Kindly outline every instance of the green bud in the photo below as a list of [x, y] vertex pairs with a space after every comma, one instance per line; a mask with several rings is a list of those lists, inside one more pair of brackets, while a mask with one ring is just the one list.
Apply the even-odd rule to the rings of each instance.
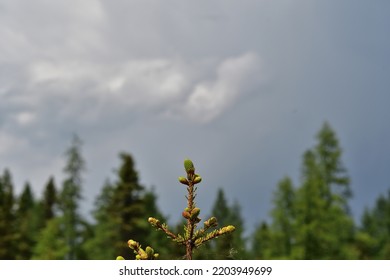
[[182, 215], [185, 219], [190, 219], [190, 217], [191, 217], [189, 212], [185, 211], [184, 212], [183, 210]]
[[194, 208], [191, 212], [190, 216], [191, 214], [191, 219], [192, 219], [198, 216], [200, 212], [200, 209], [199, 208]]
[[121, 256], [119, 256], [115, 259], [118, 260], [126, 260]]
[[198, 175], [196, 175], [194, 180], [193, 183], [196, 184], [201, 182], [202, 178]]
[[217, 220], [215, 217], [213, 217], [209, 218], [206, 222], [205, 220], [204, 225], [206, 228], [215, 227], [218, 225]]
[[143, 249], [139, 248], [138, 254], [139, 252], [140, 259], [145, 260], [149, 259], [148, 258], [148, 255]]
[[154, 255], [154, 249], [149, 246], [147, 246], [145, 250], [147, 255], [148, 255], [149, 259], [150, 258]]
[[189, 174], [194, 174], [195, 170], [193, 163], [190, 159], [185, 159], [184, 161], [184, 165], [185, 171]]
[[148, 220], [148, 222], [154, 226], [158, 226], [161, 225], [160, 221], [158, 219], [151, 217], [149, 217]]
[[136, 250], [138, 250], [136, 249], [140, 246], [139, 243], [131, 239], [128, 241], [128, 245], [131, 249]]
[[178, 178], [180, 183], [187, 185], [189, 185], [189, 184], [188, 180], [184, 177], [180, 177]]

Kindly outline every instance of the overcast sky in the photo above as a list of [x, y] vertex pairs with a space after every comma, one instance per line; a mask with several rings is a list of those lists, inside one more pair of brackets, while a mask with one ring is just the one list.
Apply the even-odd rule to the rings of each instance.
[[263, 0], [255, 1], [199, 1], [51, 0], [0, 0], [0, 169], [10, 168], [18, 193], [28, 179], [39, 196], [50, 175], [54, 175], [59, 186], [63, 178], [64, 152], [69, 145], [74, 132], [84, 141], [83, 152], [88, 168], [85, 175], [83, 212], [88, 213], [106, 178], [115, 178], [113, 170], [119, 166], [119, 152], [124, 151], [133, 154], [142, 184], [148, 187], [155, 186], [160, 208], [176, 222], [185, 204], [185, 188], [177, 182], [177, 177], [184, 174], [182, 161], [189, 156], [204, 179], [198, 190], [198, 204], [203, 210], [203, 217], [209, 213], [218, 188], [223, 188], [231, 204], [235, 199], [241, 204], [246, 226], [250, 230], [270, 213], [273, 192], [279, 180], [288, 174], [298, 185], [302, 153], [316, 144], [314, 138], [324, 121], [328, 121], [336, 132], [344, 152], [342, 160], [352, 180], [353, 199], [349, 202], [358, 221], [364, 207], [373, 205], [376, 198], [390, 189], [390, 35], [390, 1], [286, 1]]

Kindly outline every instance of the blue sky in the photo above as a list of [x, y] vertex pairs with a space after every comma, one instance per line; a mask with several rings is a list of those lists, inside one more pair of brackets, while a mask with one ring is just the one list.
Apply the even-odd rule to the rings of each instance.
[[175, 222], [185, 204], [185, 190], [176, 180], [184, 173], [182, 162], [187, 156], [193, 160], [203, 178], [198, 197], [205, 216], [210, 210], [218, 187], [223, 187], [230, 202], [237, 200], [241, 205], [248, 229], [267, 217], [271, 207], [272, 194], [278, 181], [288, 174], [298, 185], [302, 152], [316, 144], [314, 138], [324, 121], [329, 122], [336, 132], [344, 152], [342, 160], [351, 177], [354, 196], [350, 202], [354, 216], [358, 219], [364, 207], [373, 205], [376, 198], [390, 189], [390, 109], [390, 38], [388, 34], [390, 5], [388, 1], [163, 1], [107, 1], [91, 0], [45, 1], [0, 0], [0, 169], [10, 168], [18, 192], [29, 180], [38, 196], [51, 174], [55, 176], [57, 184], [61, 184], [64, 153], [74, 132], [84, 140], [83, 152], [88, 168], [85, 176], [83, 212], [88, 213], [106, 178], [114, 178], [113, 170], [119, 165], [118, 153], [124, 151], [133, 154], [142, 184], [148, 187], [155, 186], [160, 208]]

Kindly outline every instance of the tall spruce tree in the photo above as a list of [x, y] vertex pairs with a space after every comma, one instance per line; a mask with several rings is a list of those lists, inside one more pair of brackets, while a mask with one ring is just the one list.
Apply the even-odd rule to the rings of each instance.
[[142, 244], [149, 244], [147, 238], [149, 231], [149, 225], [147, 222], [148, 216], [144, 201], [144, 192], [145, 188], [139, 182], [138, 174], [135, 168], [135, 164], [132, 156], [127, 153], [120, 153], [121, 165], [118, 171], [117, 170], [118, 179], [115, 186], [111, 203], [110, 210], [116, 223], [118, 235], [115, 241], [117, 242], [115, 247], [117, 254], [127, 258], [131, 257], [132, 253], [128, 246], [127, 241], [129, 240], [130, 236]]
[[79, 137], [75, 135], [72, 140], [72, 144], [66, 152], [66, 164], [64, 170], [66, 177], [63, 183], [63, 187], [60, 196], [60, 207], [62, 212], [63, 218], [66, 243], [69, 248], [66, 258], [72, 260], [79, 258], [81, 248], [80, 243], [80, 233], [83, 229], [81, 227], [83, 223], [82, 219], [79, 213], [79, 203], [82, 197], [81, 195], [82, 189], [82, 174], [85, 169], [85, 162], [81, 154], [81, 147], [82, 143]]
[[351, 198], [351, 191], [349, 187], [349, 178], [341, 162], [341, 152], [336, 135], [327, 122], [325, 123], [317, 135], [317, 139], [318, 143], [314, 149], [306, 151], [303, 157], [302, 172], [302, 180], [301, 187], [297, 190], [295, 227], [296, 233], [296, 243], [294, 247], [294, 257], [306, 259], [341, 259], [350, 258], [354, 256], [350, 248], [353, 240], [354, 228], [353, 220], [349, 215], [348, 198]]
[[325, 251], [328, 245], [323, 242], [328, 239], [327, 238], [329, 224], [326, 223], [328, 213], [326, 207], [327, 202], [321, 194], [321, 190], [323, 187], [319, 172], [318, 167], [315, 161], [315, 154], [311, 151], [307, 151], [304, 155], [303, 159], [302, 176], [302, 186], [298, 189], [295, 210], [296, 216], [295, 225], [296, 239], [294, 257], [300, 259], [322, 259], [326, 256]]
[[279, 182], [276, 190], [274, 194], [273, 202], [274, 206], [271, 212], [272, 221], [271, 228], [273, 234], [272, 245], [273, 243], [272, 249], [273, 247], [272, 254], [273, 258], [283, 259], [287, 259], [291, 258], [292, 246], [294, 238], [293, 226], [295, 217], [294, 209], [295, 205], [295, 192], [292, 181], [289, 177], [285, 177]]
[[336, 203], [340, 205], [348, 212], [349, 209], [348, 204], [348, 199], [352, 197], [352, 192], [350, 186], [350, 179], [344, 166], [341, 160], [342, 150], [339, 145], [339, 142], [334, 131], [326, 121], [317, 135], [317, 140], [318, 142], [314, 150], [319, 170], [323, 183], [322, 195], [327, 202], [327, 207], [330, 207], [332, 203]]

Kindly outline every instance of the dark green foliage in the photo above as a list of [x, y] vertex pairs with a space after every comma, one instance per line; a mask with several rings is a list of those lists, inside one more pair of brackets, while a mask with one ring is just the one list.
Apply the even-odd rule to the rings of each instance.
[[301, 177], [302, 183], [296, 194], [295, 219], [296, 243], [294, 246], [293, 258], [306, 259], [344, 259], [354, 253], [349, 250], [353, 238], [354, 228], [353, 221], [349, 214], [348, 200], [351, 196], [349, 185], [350, 180], [341, 162], [341, 149], [338, 145], [338, 141], [333, 131], [327, 123], [325, 123], [317, 136], [318, 143], [313, 150], [309, 150], [304, 153], [302, 167], [302, 173]]
[[246, 250], [245, 241], [243, 237], [243, 233], [244, 229], [243, 221], [241, 215], [241, 208], [237, 201], [231, 206], [228, 204], [225, 193], [222, 188], [218, 188], [217, 195], [214, 205], [212, 209], [211, 216], [218, 217], [218, 222], [223, 225], [226, 224], [231, 224], [235, 225], [235, 233], [219, 237], [217, 240], [211, 240], [211, 246], [208, 250], [204, 250], [208, 257], [208, 259], [216, 259], [220, 260], [225, 259], [245, 259], [247, 254]]
[[366, 209], [362, 218], [362, 226], [359, 235], [360, 239], [359, 240], [360, 258], [365, 259], [390, 259], [390, 189], [386, 198], [382, 194], [377, 200], [374, 207], [370, 210]]
[[294, 226], [295, 212], [296, 196], [292, 181], [289, 177], [286, 177], [280, 181], [274, 194], [273, 202], [274, 206], [271, 213], [272, 221], [273, 239], [272, 241], [274, 258], [275, 257], [282, 259], [287, 259], [291, 256], [293, 243], [294, 239]]
[[10, 172], [6, 169], [3, 174], [0, 178], [0, 259], [14, 259], [15, 257], [14, 253], [15, 249], [14, 245], [15, 243], [15, 226], [14, 222], [15, 214], [15, 206], [14, 189]]
[[262, 222], [257, 228], [254, 233], [252, 243], [252, 258], [255, 259], [272, 259], [274, 254], [273, 251], [274, 250], [273, 243], [273, 234], [270, 229], [267, 223], [266, 222]]
[[58, 205], [57, 191], [54, 179], [54, 177], [50, 177], [48, 182], [46, 186], [45, 187], [42, 201], [42, 205], [43, 217], [45, 222], [55, 217], [56, 206]]
[[149, 232], [146, 220], [148, 216], [145, 206], [144, 195], [145, 197], [144, 187], [139, 184], [138, 174], [135, 170], [135, 167], [132, 155], [125, 153], [120, 154], [121, 166], [117, 172], [118, 178], [113, 190], [111, 202], [110, 202], [108, 211], [110, 212], [111, 218], [115, 221], [115, 225], [117, 232], [115, 241], [115, 252], [120, 255], [129, 258], [131, 253], [127, 244], [127, 240], [131, 237], [142, 243], [148, 241], [147, 238]]
[[104, 260], [109, 260], [115, 258], [116, 254], [117, 255], [115, 239], [118, 238], [117, 221], [116, 223], [117, 218], [109, 211], [112, 204], [112, 200], [114, 191], [114, 187], [108, 180], [102, 189], [101, 194], [97, 198], [95, 202], [95, 209], [93, 213], [96, 222], [93, 226], [93, 230], [94, 236], [86, 241], [84, 248], [88, 255], [87, 259]]
[[274, 207], [271, 213], [272, 220], [271, 227], [260, 226], [255, 233], [255, 243], [260, 244], [265, 242], [258, 239], [262, 236], [267, 239], [271, 247], [264, 245], [266, 252], [260, 252], [254, 247], [255, 257], [278, 259], [343, 259], [356, 257], [356, 251], [353, 245], [354, 237], [354, 223], [349, 214], [348, 200], [351, 196], [350, 180], [341, 162], [341, 156], [342, 152], [335, 134], [327, 122], [325, 123], [317, 135], [317, 143], [314, 148], [306, 151], [303, 156], [299, 188], [294, 188], [291, 180], [287, 177], [280, 181], [274, 196]]
[[65, 181], [64, 179], [62, 190], [59, 197], [59, 204], [62, 215], [63, 228], [66, 241], [66, 245], [68, 248], [66, 258], [71, 260], [75, 259], [79, 259], [82, 241], [79, 236], [84, 229], [83, 224], [85, 223], [79, 213], [79, 203], [81, 199], [82, 185], [82, 174], [85, 169], [85, 162], [81, 155], [81, 140], [76, 136], [74, 136], [71, 145], [65, 154], [67, 162], [64, 168], [64, 172], [66, 176]]
[[155, 233], [150, 230], [147, 220], [150, 214], [156, 214], [156, 216], [162, 217], [156, 205], [156, 195], [152, 192], [147, 192], [144, 187], [140, 184], [134, 161], [131, 155], [127, 153], [120, 153], [121, 164], [116, 173], [117, 175], [116, 183], [113, 184], [107, 181], [95, 203], [94, 215], [96, 223], [93, 227], [94, 236], [86, 242], [85, 246], [90, 259], [114, 259], [117, 255], [121, 255], [129, 259], [132, 253], [127, 244], [127, 240], [131, 237], [143, 243], [157, 240], [157, 244], [161, 243], [155, 237]]
[[37, 226], [34, 215], [35, 207], [35, 203], [33, 195], [29, 183], [26, 184], [22, 193], [18, 200], [16, 213], [15, 220], [16, 229], [15, 236], [15, 251], [14, 255], [16, 259], [27, 260], [31, 258], [32, 254], [32, 249], [36, 238]]
[[65, 222], [63, 217], [57, 217], [49, 220], [38, 236], [38, 241], [35, 246], [32, 259], [41, 260], [64, 260], [69, 254], [70, 247], [68, 246], [63, 226]]

